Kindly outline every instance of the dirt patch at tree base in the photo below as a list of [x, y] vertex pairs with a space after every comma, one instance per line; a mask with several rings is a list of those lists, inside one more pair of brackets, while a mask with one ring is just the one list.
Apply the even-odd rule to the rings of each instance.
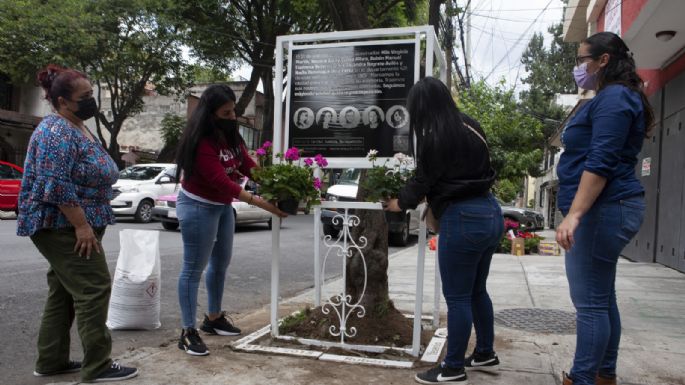
[[[392, 301], [388, 301], [388, 306], [380, 311], [369, 311], [361, 318], [357, 316], [358, 311], [353, 311], [348, 318], [346, 327], [349, 332], [356, 329], [356, 335], [344, 338], [346, 342], [352, 344], [375, 345], [398, 347], [408, 347], [412, 345], [413, 325], [413, 320], [406, 317], [393, 306]], [[294, 315], [285, 318], [279, 330], [281, 335], [293, 336], [303, 338], [340, 342], [340, 337], [331, 335], [331, 326], [336, 333], [340, 333], [340, 323], [337, 312], [329, 305], [324, 305], [313, 309], [307, 308]], [[422, 338], [424, 347], [428, 339]], [[428, 338], [433, 334], [429, 330]], [[329, 310], [327, 315], [323, 309]]]

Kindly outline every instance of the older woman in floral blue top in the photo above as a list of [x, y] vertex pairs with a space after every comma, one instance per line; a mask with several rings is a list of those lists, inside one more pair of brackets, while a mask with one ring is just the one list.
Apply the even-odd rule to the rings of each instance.
[[[118, 179], [118, 169], [113, 160], [85, 126], [84, 121], [93, 117], [98, 110], [90, 82], [84, 74], [74, 70], [51, 65], [38, 74], [38, 79], [56, 113], [45, 117], [31, 137], [25, 163], [25, 170], [19, 199], [18, 236], [29, 236], [38, 249], [50, 264], [47, 274], [49, 290], [38, 338], [38, 354], [34, 376], [44, 376], [80, 371], [82, 380], [100, 382], [127, 379], [137, 375], [137, 369], [124, 367], [110, 359], [111, 341], [109, 331], [105, 325], [111, 286], [109, 271], [100, 243], [106, 226], [114, 223], [114, 216], [109, 203], [112, 193], [112, 185]], [[83, 362], [69, 360], [70, 346], [70, 330], [75, 317], [77, 321], [78, 330], [84, 349]]]

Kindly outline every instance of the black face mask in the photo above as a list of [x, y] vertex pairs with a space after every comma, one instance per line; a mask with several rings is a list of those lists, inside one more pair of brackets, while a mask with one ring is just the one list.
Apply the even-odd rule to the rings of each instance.
[[78, 110], [74, 114], [75, 116], [84, 121], [89, 119], [93, 117], [97, 114], [98, 108], [97, 104], [94, 97], [92, 97], [85, 99], [77, 101], [78, 106]]
[[222, 131], [226, 133], [230, 133], [234, 132], [237, 128], [237, 120], [223, 119], [217, 119], [216, 122], [217, 127]]

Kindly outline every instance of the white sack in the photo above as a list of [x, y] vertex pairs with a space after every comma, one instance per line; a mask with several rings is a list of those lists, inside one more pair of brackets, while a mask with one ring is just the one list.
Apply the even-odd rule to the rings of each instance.
[[160, 291], [161, 287], [160, 270], [159, 231], [125, 229], [120, 232], [120, 251], [114, 276], [108, 314], [107, 325], [110, 329], [155, 329], [160, 327]]

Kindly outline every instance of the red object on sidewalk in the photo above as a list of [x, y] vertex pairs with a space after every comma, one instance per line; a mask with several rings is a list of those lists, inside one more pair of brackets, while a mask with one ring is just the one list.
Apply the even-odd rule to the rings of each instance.
[[429, 250], [435, 251], [437, 248], [437, 236], [433, 236], [429, 241]]

